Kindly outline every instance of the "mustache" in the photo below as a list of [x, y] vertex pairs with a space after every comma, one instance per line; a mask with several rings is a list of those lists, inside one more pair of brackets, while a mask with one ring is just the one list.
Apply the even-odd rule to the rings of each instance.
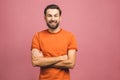
[[56, 23], [58, 22], [54, 20], [50, 20], [52, 21], [49, 21], [49, 23], [55, 22]]

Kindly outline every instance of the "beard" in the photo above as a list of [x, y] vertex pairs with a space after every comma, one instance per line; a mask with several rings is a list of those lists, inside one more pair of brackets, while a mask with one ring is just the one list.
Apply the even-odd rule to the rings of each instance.
[[[59, 25], [59, 22], [55, 21], [50, 21], [47, 23], [47, 26], [51, 29], [57, 29]], [[56, 24], [52, 25], [53, 22], [54, 22]]]

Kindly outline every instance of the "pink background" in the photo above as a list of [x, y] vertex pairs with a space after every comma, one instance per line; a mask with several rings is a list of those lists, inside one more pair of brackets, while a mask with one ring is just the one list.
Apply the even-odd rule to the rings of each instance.
[[71, 80], [120, 80], [120, 0], [0, 0], [0, 80], [38, 80], [39, 72], [39, 68], [32, 67], [31, 62], [31, 54], [30, 50], [32, 37], [35, 32], [40, 31], [47, 28], [44, 20], [43, 13], [45, 6], [51, 3], [55, 3], [59, 5], [61, 8], [63, 12], [62, 18], [61, 27], [74, 33], [76, 37], [78, 44], [77, 60], [75, 68], [71, 71]]

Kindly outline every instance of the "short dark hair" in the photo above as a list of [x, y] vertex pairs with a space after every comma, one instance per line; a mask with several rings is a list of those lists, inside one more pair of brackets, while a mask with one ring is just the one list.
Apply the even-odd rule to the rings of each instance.
[[49, 9], [58, 9], [59, 11], [60, 16], [61, 16], [62, 12], [58, 5], [54, 4], [51, 4], [47, 6], [44, 10], [44, 15], [46, 15], [46, 11]]

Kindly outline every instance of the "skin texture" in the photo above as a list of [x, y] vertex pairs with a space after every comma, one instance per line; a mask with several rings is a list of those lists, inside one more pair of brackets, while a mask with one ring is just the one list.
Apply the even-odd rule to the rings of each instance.
[[[62, 68], [68, 68], [72, 69], [74, 67], [76, 58], [76, 50], [73, 49], [69, 50], [68, 51], [67, 55], [60, 56], [56, 57], [44, 57], [42, 53], [43, 52], [37, 49], [32, 49], [32, 62], [33, 66], [46, 67]], [[48, 26], [48, 31], [52, 33], [56, 33], [60, 31], [59, 22], [60, 24], [61, 17], [59, 13], [59, 10], [55, 9], [48, 9], [46, 12], [46, 14], [44, 18], [45, 18], [46, 23]]]
[[58, 28], [60, 22], [61, 16], [59, 15], [59, 11], [56, 9], [48, 9], [46, 12], [46, 14], [45, 19], [47, 24], [49, 28], [49, 29], [54, 30]]

